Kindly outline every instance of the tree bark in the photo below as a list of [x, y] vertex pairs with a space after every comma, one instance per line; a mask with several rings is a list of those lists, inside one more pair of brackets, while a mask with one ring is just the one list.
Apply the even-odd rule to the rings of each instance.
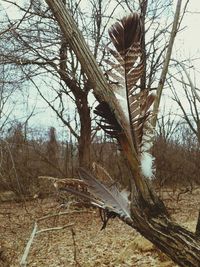
[[200, 210], [199, 212], [198, 218], [197, 222], [196, 229], [195, 233], [196, 237], [200, 239]]
[[188, 266], [192, 267], [196, 267], [200, 266], [200, 241], [196, 235], [179, 226], [178, 224], [172, 222], [168, 217], [163, 215], [155, 218], [150, 218], [140, 211], [136, 209], [132, 211], [133, 213], [134, 222], [130, 225], [135, 229], [139, 231], [143, 236], [149, 240], [157, 247], [163, 252], [167, 255], [175, 262], [180, 266], [184, 267]]
[[[74, 79], [76, 73], [72, 73], [75, 75], [74, 76], [73, 78], [68, 75], [67, 66], [67, 56], [68, 48], [67, 46], [68, 44], [64, 35], [62, 35], [62, 41], [60, 49], [60, 65], [59, 74], [61, 78], [65, 83], [66, 85], [71, 91], [74, 96], [77, 109], [79, 114], [80, 122], [80, 135], [77, 137], [78, 141], [79, 166], [82, 167], [89, 168], [90, 166], [90, 162], [91, 140], [91, 123], [90, 110], [88, 102], [88, 93], [90, 88], [87, 86], [87, 82], [85, 82], [84, 91], [81, 87], [80, 82], [79, 84], [75, 77]], [[62, 1], [66, 6], [66, 1]], [[67, 123], [66, 126], [68, 126]], [[68, 128], [71, 130], [69, 127]]]

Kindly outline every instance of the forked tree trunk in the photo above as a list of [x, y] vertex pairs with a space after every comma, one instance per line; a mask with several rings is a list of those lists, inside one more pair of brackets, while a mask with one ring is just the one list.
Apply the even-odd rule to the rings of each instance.
[[[196, 231], [196, 234], [188, 231], [175, 223], [170, 219], [162, 202], [157, 199], [154, 192], [149, 187], [147, 182], [137, 173], [135, 173], [136, 177], [135, 180], [138, 187], [131, 204], [132, 206], [132, 214], [133, 222], [131, 222], [124, 220], [129, 225], [137, 230], [145, 237], [158, 247], [162, 251], [168, 255], [175, 262], [181, 266], [186, 267], [200, 267], [200, 242], [199, 231]], [[83, 38], [70, 15], [64, 7], [61, 0], [46, 0], [47, 3], [54, 15], [71, 47], [74, 51], [82, 66], [82, 67], [94, 88], [95, 95], [102, 101], [110, 101], [109, 105], [113, 108], [114, 113], [116, 112], [112, 94], [109, 89], [106, 81], [93, 56], [90, 52]], [[145, 200], [149, 200], [149, 202], [141, 202], [140, 194], [136, 192], [142, 193], [145, 192], [149, 196]], [[124, 125], [123, 117], [119, 117], [118, 120], [123, 129], [127, 129]], [[128, 132], [124, 134], [128, 136]]]

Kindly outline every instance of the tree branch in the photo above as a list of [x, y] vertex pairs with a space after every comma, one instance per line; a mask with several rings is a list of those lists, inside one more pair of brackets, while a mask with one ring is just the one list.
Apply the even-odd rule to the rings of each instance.
[[179, 24], [179, 19], [182, 1], [183, 0], [178, 0], [177, 3], [176, 10], [171, 33], [168, 47], [166, 56], [163, 67], [159, 82], [157, 90], [157, 96], [154, 103], [153, 109], [153, 113], [154, 115], [152, 121], [152, 125], [154, 129], [156, 126], [157, 119], [160, 102], [162, 93], [168, 70], [170, 59], [175, 38]]

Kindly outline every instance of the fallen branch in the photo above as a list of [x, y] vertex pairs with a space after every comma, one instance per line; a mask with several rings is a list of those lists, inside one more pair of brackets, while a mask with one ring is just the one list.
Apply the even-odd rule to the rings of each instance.
[[29, 240], [25, 248], [22, 258], [20, 262], [20, 266], [22, 267], [26, 267], [27, 265], [27, 259], [31, 246], [37, 231], [37, 226], [38, 228], [36, 221], [34, 224], [34, 227]]
[[87, 212], [88, 213], [90, 211], [74, 211], [72, 212], [64, 212], [56, 214], [52, 214], [42, 217], [38, 219], [37, 220], [34, 224], [34, 226], [29, 239], [26, 246], [20, 262], [20, 266], [22, 267], [26, 267], [27, 265], [27, 260], [30, 250], [31, 246], [36, 235], [46, 232], [53, 231], [62, 230], [66, 228], [68, 228], [74, 225], [74, 223], [68, 224], [63, 226], [48, 228], [43, 229], [39, 230], [37, 230], [38, 228], [38, 222], [39, 222], [46, 219], [53, 217], [58, 216], [69, 214], [79, 213], [83, 212]]

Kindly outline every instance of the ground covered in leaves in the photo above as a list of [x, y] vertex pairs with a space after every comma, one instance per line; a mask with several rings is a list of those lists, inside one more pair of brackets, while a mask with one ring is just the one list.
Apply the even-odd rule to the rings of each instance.
[[[77, 266], [86, 267], [109, 266], [118, 267], [116, 266], [164, 267], [177, 266], [150, 243], [142, 237], [134, 230], [117, 219], [111, 220], [105, 230], [100, 231], [102, 224], [100, 219], [98, 210], [74, 208], [58, 210], [59, 204], [52, 198], [42, 200], [38, 199], [21, 203], [0, 203], [0, 267], [18, 267], [28, 240], [34, 227], [34, 222], [40, 218], [44, 218], [37, 222], [37, 231], [49, 228], [54, 228], [49, 231], [43, 231], [36, 235], [29, 251], [27, 262], [27, 266], [46, 267], [64, 267]], [[198, 209], [200, 204], [200, 189], [196, 188], [191, 192], [184, 193], [184, 191], [174, 192], [168, 190], [161, 194], [172, 216], [177, 222], [193, 231], [196, 225]], [[66, 213], [59, 216], [48, 217], [59, 212]], [[59, 230], [56, 227], [64, 228]]]

